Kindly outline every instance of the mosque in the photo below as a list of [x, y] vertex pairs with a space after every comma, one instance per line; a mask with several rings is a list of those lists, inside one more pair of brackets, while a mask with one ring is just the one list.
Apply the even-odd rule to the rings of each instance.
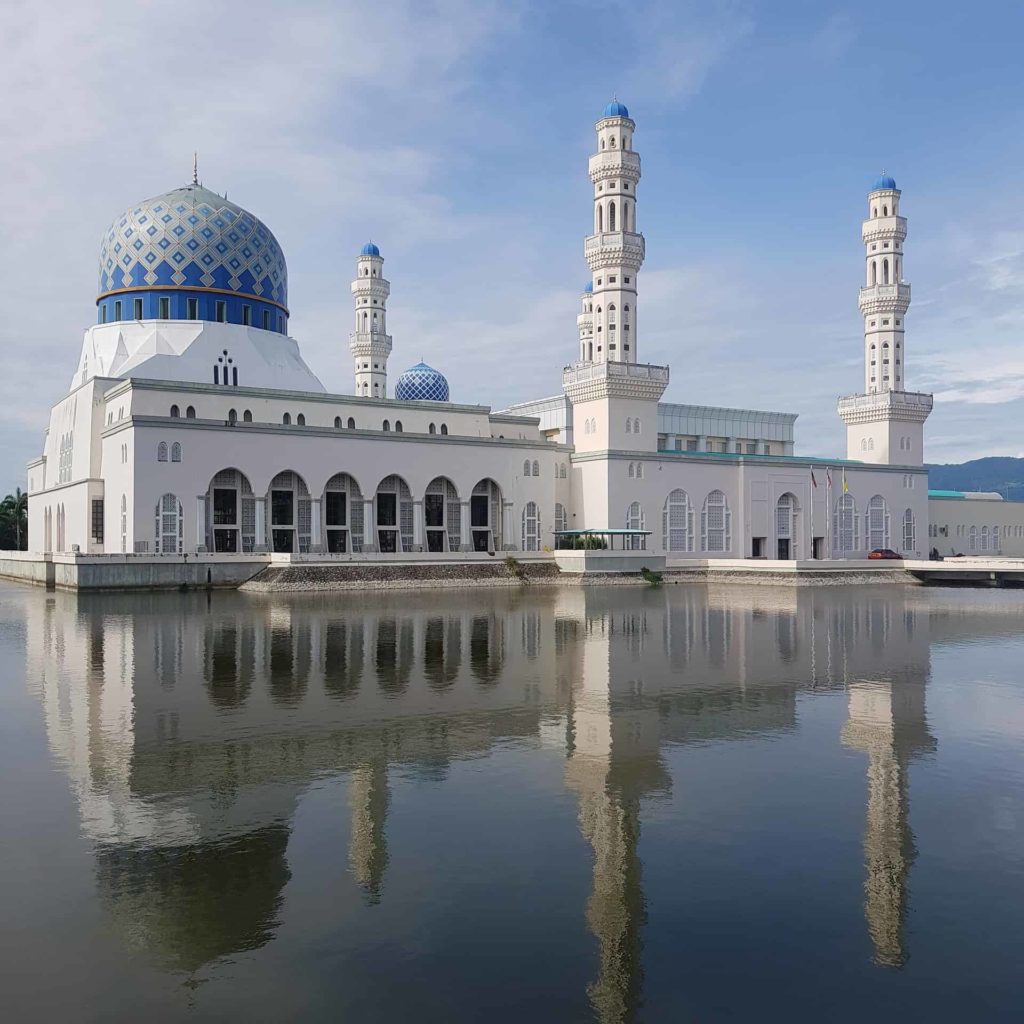
[[575, 540], [581, 530], [622, 531], [622, 544], [675, 558], [856, 558], [883, 546], [920, 558], [929, 545], [927, 473], [923, 466], [923, 428], [933, 397], [906, 390], [905, 320], [911, 287], [903, 281], [903, 245], [907, 230], [895, 181], [884, 174], [870, 188], [863, 230], [867, 276], [859, 295], [865, 338], [863, 392], [838, 402], [849, 435], [846, 459], [813, 459], [794, 455], [794, 413], [663, 403], [670, 367], [641, 362], [639, 276], [646, 252], [637, 209], [641, 166], [628, 109], [614, 100], [596, 122], [596, 148], [589, 160], [594, 220], [583, 249], [591, 273], [580, 297], [576, 341], [567, 345], [561, 393], [502, 410], [452, 401], [444, 374], [420, 362], [389, 383], [388, 282], [379, 246], [367, 242], [356, 257], [351, 335], [354, 394], [329, 394], [290, 337], [287, 268], [282, 247], [265, 223], [197, 181], [132, 206], [114, 220], [101, 241], [96, 322], [86, 332], [68, 393], [52, 410], [42, 454], [28, 465], [30, 552], [146, 556], [263, 553], [349, 558], [403, 553], [544, 552]]

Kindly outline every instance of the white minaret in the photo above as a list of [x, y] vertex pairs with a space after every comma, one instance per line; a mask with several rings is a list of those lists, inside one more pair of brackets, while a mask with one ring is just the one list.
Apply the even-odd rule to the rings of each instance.
[[862, 223], [862, 236], [865, 248], [865, 286], [860, 289], [859, 305], [864, 321], [865, 351], [865, 393], [904, 391], [904, 321], [911, 297], [910, 285], [902, 281], [903, 244], [907, 234], [907, 219], [899, 215], [900, 192], [892, 178], [883, 173], [868, 195], [868, 218]]
[[579, 362], [591, 362], [594, 358], [594, 327], [592, 283], [588, 282], [581, 296], [581, 310], [577, 317], [577, 323], [579, 334], [580, 349]]
[[350, 350], [354, 358], [355, 380], [355, 394], [362, 397], [387, 398], [387, 361], [392, 349], [392, 339], [386, 332], [386, 302], [390, 292], [390, 283], [383, 278], [383, 262], [378, 246], [368, 241], [357, 258], [357, 275], [351, 286], [355, 308], [355, 328], [350, 337]]
[[864, 393], [840, 399], [838, 411], [848, 430], [847, 458], [866, 462], [913, 466], [923, 465], [923, 425], [933, 407], [932, 395], [905, 391], [905, 317], [911, 298], [910, 285], [903, 282], [903, 246], [907, 233], [907, 220], [898, 213], [901, 193], [892, 177], [882, 173], [868, 194], [868, 217], [861, 226], [865, 252], [865, 283], [859, 293], [859, 307], [864, 320]]
[[589, 173], [594, 189], [594, 232], [585, 239], [585, 255], [593, 276], [593, 351], [588, 350], [586, 362], [637, 362], [637, 275], [644, 259], [644, 238], [636, 229], [636, 189], [641, 176], [640, 157], [632, 148], [635, 125], [625, 105], [613, 100], [596, 123], [598, 151], [589, 159]]

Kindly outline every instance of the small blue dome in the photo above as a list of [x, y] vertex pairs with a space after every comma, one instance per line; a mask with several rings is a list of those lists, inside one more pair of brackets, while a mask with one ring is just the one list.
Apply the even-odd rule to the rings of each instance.
[[877, 178], [872, 187], [872, 191], [887, 190], [895, 190], [897, 186], [894, 179], [890, 176], [883, 173]]
[[605, 107], [603, 117], [629, 117], [629, 113], [627, 107], [615, 99]]
[[367, 242], [360, 251], [360, 255], [367, 256], [380, 256], [380, 251], [377, 245], [372, 242]]
[[586, 293], [593, 293], [593, 281], [588, 281], [585, 286], [583, 290]]
[[424, 363], [421, 362], [402, 373], [397, 382], [395, 390], [396, 399], [402, 401], [424, 401], [449, 402], [449, 385], [443, 374]]

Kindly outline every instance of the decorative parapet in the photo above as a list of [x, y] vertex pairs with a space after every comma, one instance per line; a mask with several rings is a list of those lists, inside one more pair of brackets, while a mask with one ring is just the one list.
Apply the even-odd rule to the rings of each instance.
[[838, 413], [846, 425], [862, 424], [886, 420], [921, 423], [925, 421], [933, 408], [933, 398], [932, 394], [898, 391], [890, 391], [874, 394], [864, 394], [842, 397], [838, 400]]
[[911, 287], [908, 283], [862, 287], [859, 292], [859, 307], [862, 315], [888, 312], [905, 313], [911, 303]]
[[640, 155], [636, 151], [619, 149], [602, 151], [590, 157], [589, 164], [589, 175], [594, 183], [609, 177], [621, 177], [634, 182], [639, 179], [641, 170]]
[[611, 397], [652, 400], [659, 400], [669, 383], [669, 368], [665, 366], [620, 362], [602, 362], [598, 363], [576, 363], [563, 369], [563, 389], [573, 403]]
[[585, 241], [585, 257], [592, 272], [603, 267], [628, 266], [637, 269], [643, 263], [645, 256], [645, 242], [642, 234], [633, 232], [609, 232], [605, 231], [588, 236]]

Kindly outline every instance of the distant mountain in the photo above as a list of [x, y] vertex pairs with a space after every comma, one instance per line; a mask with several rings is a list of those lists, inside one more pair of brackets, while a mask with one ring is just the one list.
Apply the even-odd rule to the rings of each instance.
[[997, 491], [1009, 500], [1024, 501], [1024, 458], [1002, 457], [985, 457], [960, 464], [928, 465], [930, 490]]

